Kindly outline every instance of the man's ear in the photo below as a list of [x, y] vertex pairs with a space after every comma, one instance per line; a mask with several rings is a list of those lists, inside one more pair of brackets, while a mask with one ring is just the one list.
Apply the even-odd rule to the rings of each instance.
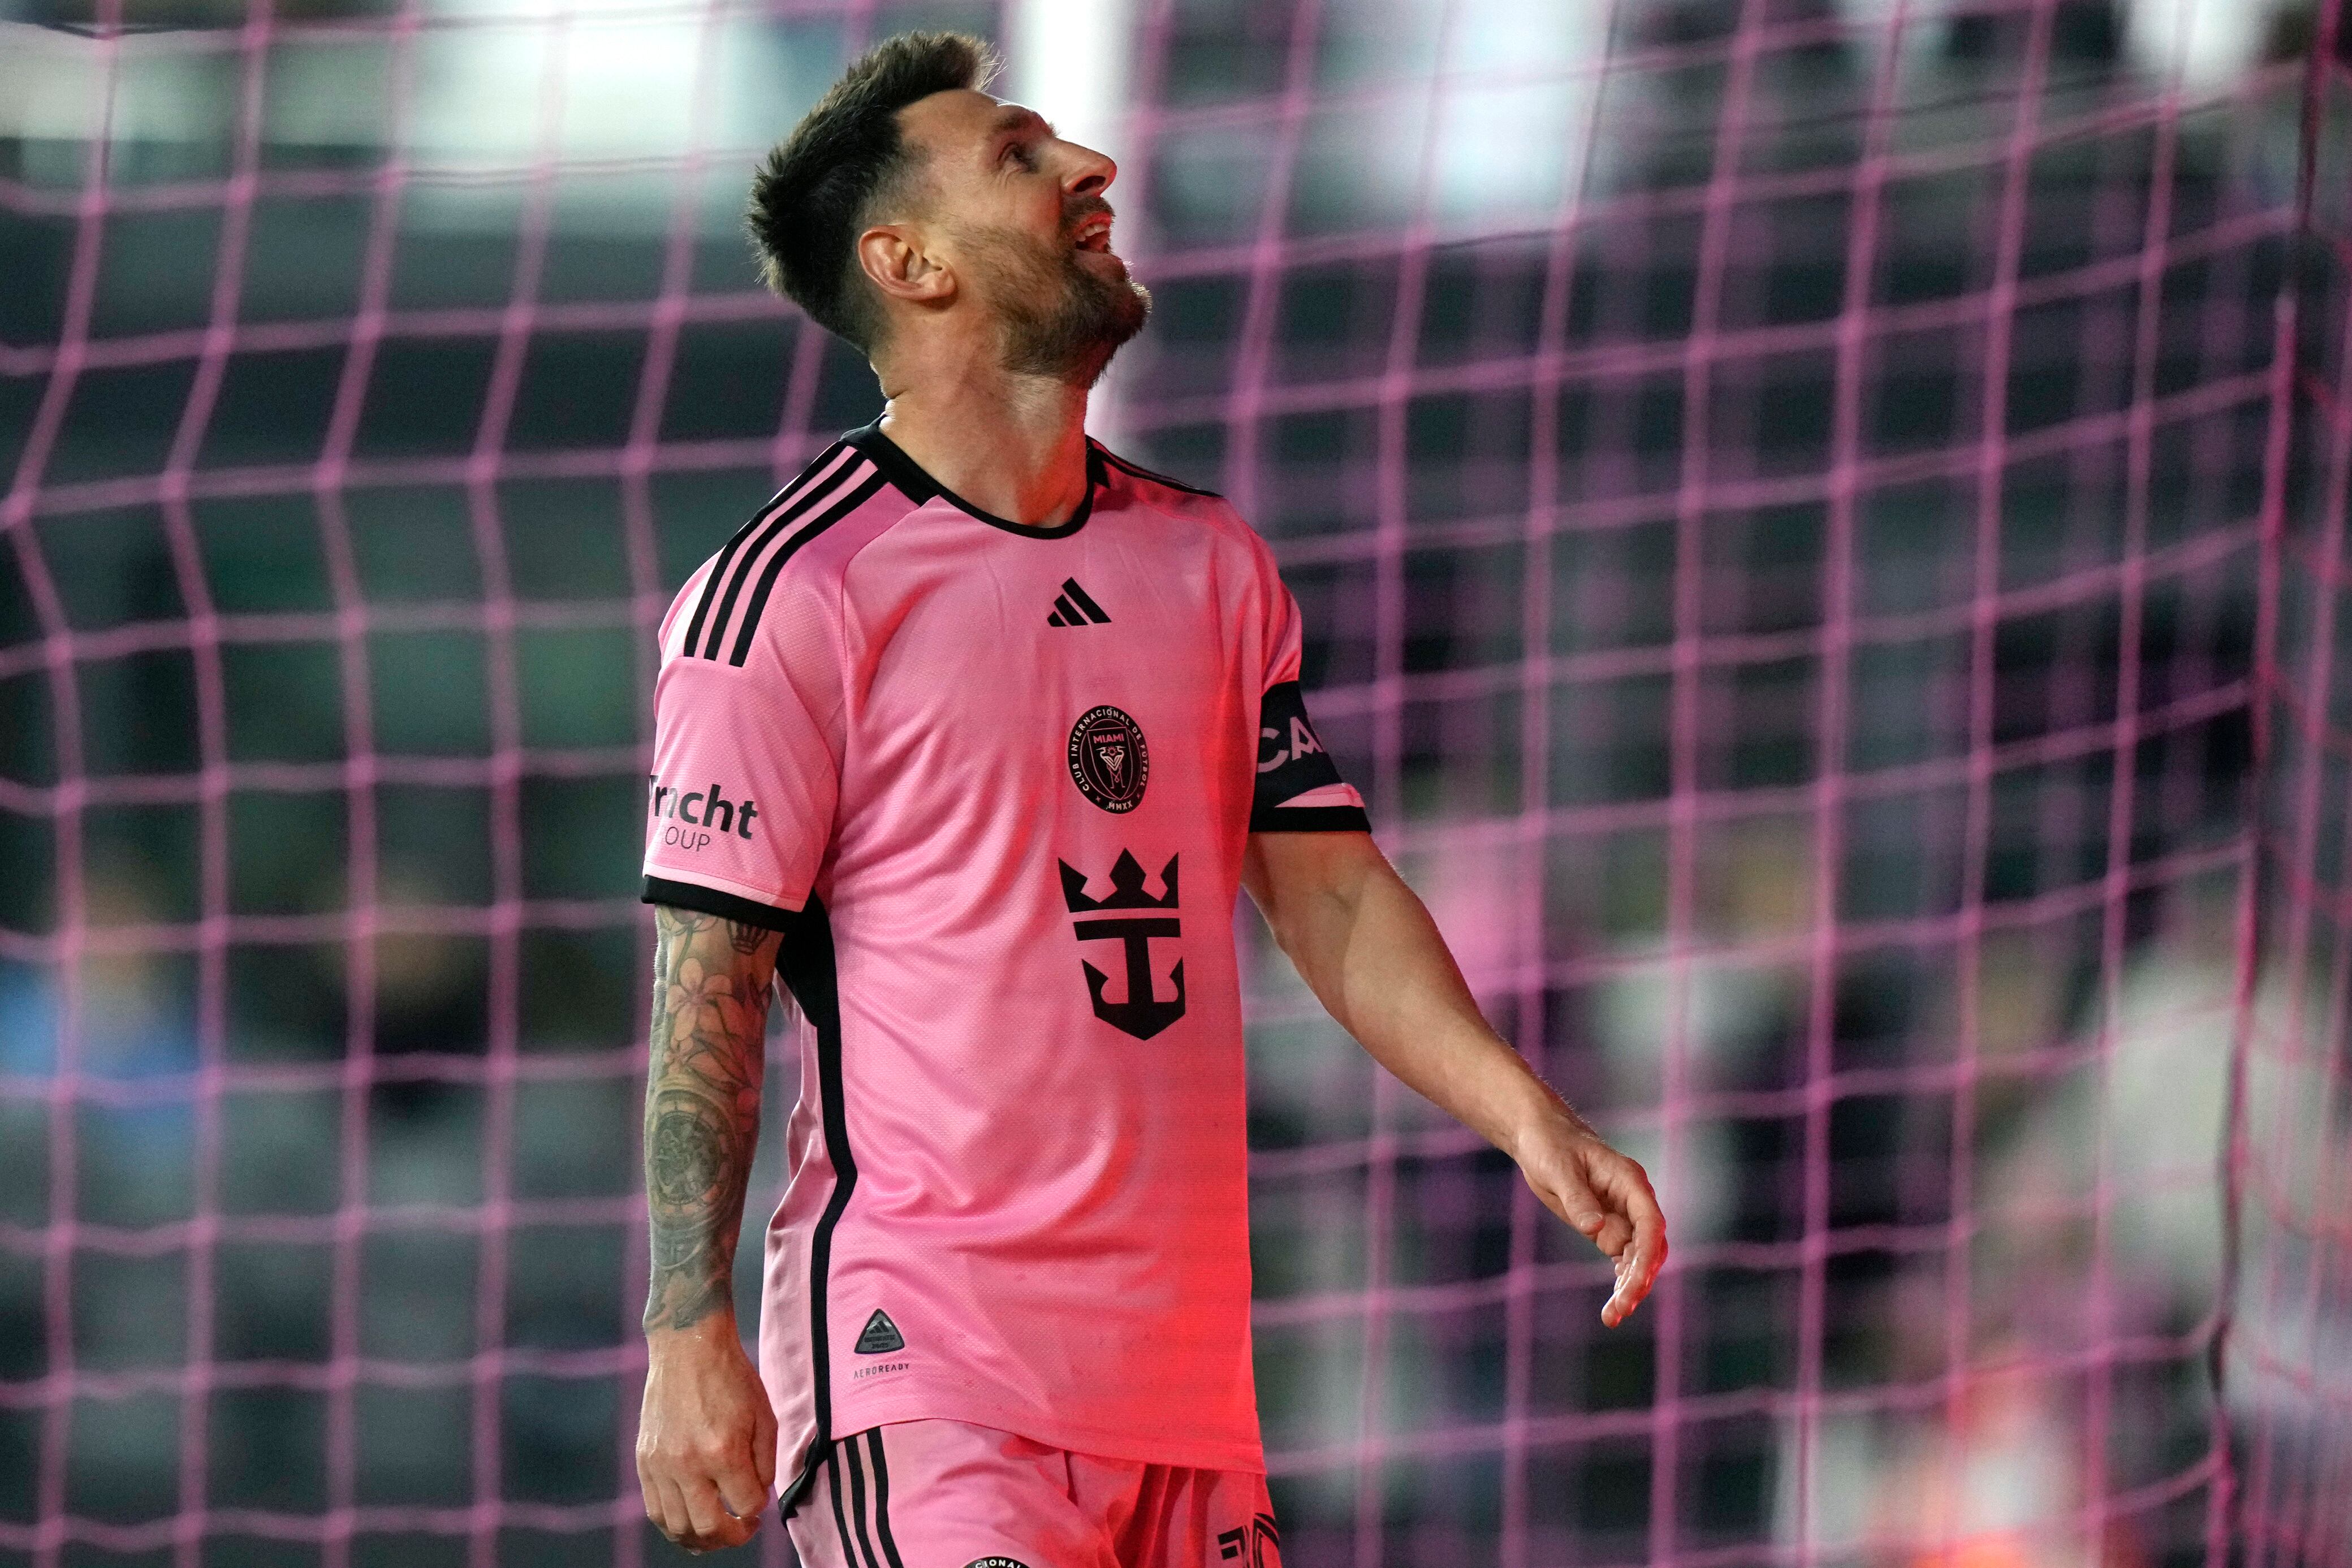
[[886, 296], [913, 303], [939, 303], [952, 297], [956, 286], [952, 272], [924, 250], [917, 235], [899, 225], [884, 225], [867, 229], [858, 238], [856, 252], [859, 265], [868, 280]]

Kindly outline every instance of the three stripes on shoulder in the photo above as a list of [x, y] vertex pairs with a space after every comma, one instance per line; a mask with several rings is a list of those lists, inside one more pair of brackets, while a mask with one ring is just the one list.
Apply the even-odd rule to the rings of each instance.
[[[845, 443], [836, 443], [730, 539], [707, 578], [686, 632], [683, 653], [744, 665], [756, 631], [781, 572], [792, 556], [882, 491], [887, 480], [869, 458]], [[739, 615], [738, 599], [746, 600]]]

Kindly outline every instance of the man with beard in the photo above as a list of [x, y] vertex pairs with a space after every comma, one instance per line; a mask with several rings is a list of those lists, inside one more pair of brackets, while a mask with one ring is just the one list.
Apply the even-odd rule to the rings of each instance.
[[[1642, 1301], [1666, 1253], [1663, 1222], [1641, 1167], [1608, 1147], [1485, 1023], [1425, 910], [1372, 844], [1362, 803], [1318, 741], [1299, 696], [1300, 618], [1265, 545], [1221, 498], [1139, 469], [1085, 437], [1087, 394], [1150, 306], [1110, 246], [1112, 162], [986, 92], [987, 52], [960, 35], [906, 35], [860, 58], [764, 163], [748, 220], [771, 284], [869, 357], [887, 402], [882, 418], [830, 447], [688, 579], [663, 623], [644, 886], [658, 928], [645, 1143], [653, 1260], [639, 1467], [648, 1516], [696, 1551], [747, 1541], [772, 1489], [814, 1568], [1266, 1568], [1278, 1561], [1251, 1382], [1243, 1036], [1232, 915], [1244, 886], [1318, 998], [1381, 1063], [1513, 1155], [1539, 1197], [1616, 1261], [1611, 1326]], [[786, 1126], [790, 1185], [769, 1228], [757, 1372], [737, 1340], [731, 1267], [757, 1127], [767, 999], [780, 978], [799, 1002], [800, 1096]]]

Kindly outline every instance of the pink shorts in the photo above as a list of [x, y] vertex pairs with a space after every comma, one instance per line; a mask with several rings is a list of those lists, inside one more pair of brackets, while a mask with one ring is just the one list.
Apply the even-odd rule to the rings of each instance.
[[1279, 1568], [1278, 1539], [1263, 1474], [1185, 1469], [1072, 1453], [987, 1427], [939, 1419], [887, 1425], [839, 1439], [803, 1494], [788, 1527], [804, 1568]]

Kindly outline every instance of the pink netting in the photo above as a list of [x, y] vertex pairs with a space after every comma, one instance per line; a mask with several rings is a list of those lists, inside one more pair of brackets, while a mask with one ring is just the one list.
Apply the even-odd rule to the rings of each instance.
[[2233, 1227], [2233, 1321], [2225, 1346], [2228, 1402], [2236, 1420], [2244, 1560], [2261, 1565], [2336, 1564], [2352, 1559], [2352, 1099], [2347, 1095], [2346, 999], [2352, 967], [2346, 934], [2347, 710], [2341, 695], [2349, 622], [2339, 622], [2347, 571], [2346, 497], [2352, 490], [2352, 47], [2340, 9], [2322, 10], [2304, 97], [2294, 286], [2282, 311], [2274, 479], [2263, 602], [2273, 618], [2256, 718], [2264, 759], [2252, 831], [2259, 923], [2242, 974], [2230, 1177]]
[[1103, 409], [1114, 445], [1232, 496], [1274, 542], [1307, 612], [1317, 718], [1498, 1023], [1654, 1172], [1676, 1224], [1673, 1266], [1629, 1327], [1599, 1330], [1608, 1272], [1482, 1146], [1368, 1068], [1250, 926], [1259, 1379], [1288, 1562], [1455, 1564], [2337, 1564], [2352, 1556], [2343, 866], [2352, 735], [2336, 664], [2352, 444], [2352, 89], [2336, 13], [2205, 0], [1628, 0], [1548, 9], [1475, 0], [1146, 0], [1106, 5], [308, 0], [277, 7], [34, 0], [35, 26], [0, 24], [0, 1563], [637, 1563], [669, 1552], [642, 1526], [631, 1459], [645, 1247], [635, 1147], [647, 929], [634, 891], [653, 624], [685, 571], [876, 394], [861, 365], [754, 288], [730, 223], [751, 160], [865, 39], [940, 21], [1055, 47], [1103, 29], [1121, 82], [1122, 244], [1160, 303]]

